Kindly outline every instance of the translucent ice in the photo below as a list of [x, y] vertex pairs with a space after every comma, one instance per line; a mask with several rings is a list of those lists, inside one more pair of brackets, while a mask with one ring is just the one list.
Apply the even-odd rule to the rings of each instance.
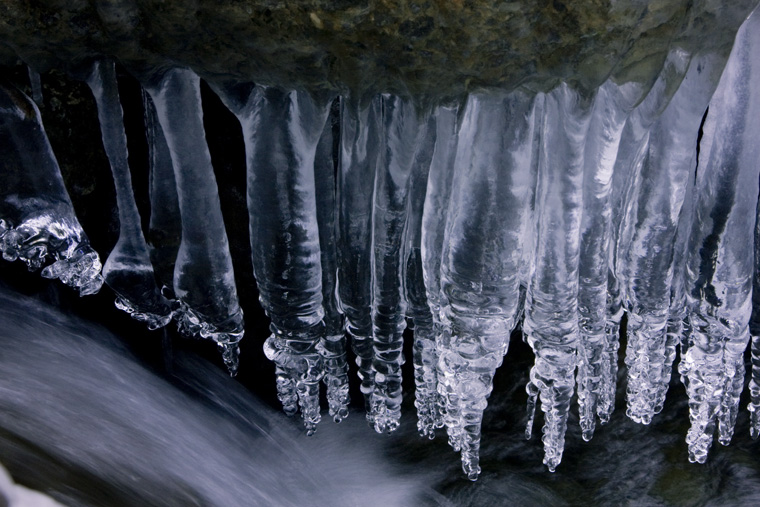
[[364, 395], [367, 419], [372, 424], [371, 397], [374, 386], [371, 303], [372, 211], [375, 173], [379, 157], [382, 107], [380, 96], [376, 96], [365, 104], [341, 97], [340, 118], [341, 135], [338, 180], [338, 292], [340, 307], [345, 314], [347, 331], [355, 354], [362, 391]]
[[114, 180], [119, 214], [119, 238], [102, 269], [105, 281], [116, 294], [116, 306], [130, 313], [136, 320], [146, 322], [150, 330], [165, 326], [172, 318], [172, 304], [162, 296], [156, 283], [147, 245], [142, 232], [140, 216], [134, 198], [128, 163], [127, 145], [123, 122], [123, 113], [119, 97], [115, 70], [113, 61], [103, 60], [94, 63], [87, 78], [87, 83], [95, 96], [105, 151], [109, 159]]
[[174, 68], [156, 76], [142, 78], [142, 85], [151, 96], [171, 155], [181, 218], [182, 237], [176, 261], [173, 280], [174, 292], [182, 305], [177, 323], [185, 333], [215, 340], [221, 351], [225, 362], [232, 375], [238, 370], [238, 343], [243, 335], [243, 316], [238, 301], [233, 270], [217, 187], [203, 128], [199, 78], [192, 71]]
[[0, 85], [0, 167], [2, 171], [2, 184], [0, 188], [0, 249], [6, 261], [22, 260], [31, 271], [46, 266], [41, 273], [45, 278], [56, 278], [79, 290], [80, 296], [98, 292], [103, 282], [98, 254], [90, 247], [88, 239], [77, 219], [69, 196], [64, 186], [59, 167], [44, 130], [39, 111], [35, 103], [20, 91], [8, 85]]
[[687, 438], [690, 462], [704, 462], [713, 439], [714, 430], [717, 422], [720, 443], [727, 446], [733, 434], [744, 377], [744, 354], [749, 338], [748, 326], [752, 310], [752, 277], [754, 266], [755, 201], [758, 195], [760, 149], [756, 140], [760, 126], [760, 97], [750, 92], [760, 78], [760, 62], [756, 59], [760, 48], [760, 12], [756, 12], [740, 29], [731, 55], [710, 104], [700, 148], [700, 162], [696, 176], [694, 212], [686, 265], [686, 290], [691, 332], [688, 350], [682, 359], [679, 370], [687, 377], [691, 425]]
[[222, 93], [222, 97], [241, 122], [245, 141], [248, 173], [247, 188], [252, 261], [262, 306], [270, 318], [272, 335], [267, 339], [264, 349], [268, 358], [276, 363], [278, 396], [286, 413], [293, 416], [299, 407], [308, 432], [313, 434], [320, 419], [319, 384], [325, 372], [320, 341], [325, 334], [322, 283], [322, 270], [315, 184], [315, 158], [318, 144], [325, 128], [330, 103], [326, 97], [314, 98], [306, 93], [256, 85], [252, 87], [240, 86]]
[[[535, 270], [528, 288], [525, 311], [524, 330], [536, 356], [527, 388], [529, 395], [529, 406], [535, 407], [536, 399], [540, 394], [541, 408], [545, 415], [543, 438], [545, 453], [544, 462], [552, 472], [561, 461], [570, 402], [575, 386], [576, 355], [579, 341], [578, 314], [578, 275], [583, 188], [584, 146], [594, 100], [594, 93], [582, 92], [563, 84], [546, 96], [543, 118], [540, 122], [542, 148], [539, 155], [538, 184], [536, 197], [537, 217], [537, 234], [535, 254]], [[526, 434], [530, 435], [531, 418]]]
[[482, 94], [469, 96], [461, 124], [455, 169], [441, 262], [440, 295], [442, 333], [437, 342], [439, 373], [439, 390], [445, 401], [445, 421], [450, 440], [456, 450], [461, 450], [463, 470], [472, 481], [480, 474], [479, 458], [481, 423], [495, 372], [507, 351], [510, 336], [516, 321], [519, 297], [519, 267], [524, 214], [528, 212], [532, 168], [534, 96], [522, 90], [508, 94]]
[[375, 178], [372, 220], [372, 319], [374, 355], [372, 365], [375, 383], [371, 398], [370, 415], [377, 432], [391, 432], [398, 428], [402, 396], [401, 381], [401, 367], [404, 363], [403, 348], [403, 332], [406, 326], [407, 303], [404, 291], [405, 281], [405, 253], [404, 236], [409, 208], [409, 196], [410, 182], [415, 166], [430, 164], [427, 156], [430, 126], [426, 115], [415, 110], [414, 102], [390, 95], [382, 95], [382, 141]]
[[728, 55], [709, 53], [692, 57], [686, 76], [662, 114], [650, 130], [648, 145], [642, 153], [640, 169], [632, 186], [639, 192], [627, 205], [627, 214], [622, 225], [625, 229], [624, 248], [619, 245], [618, 272], [622, 285], [624, 305], [628, 314], [628, 339], [625, 362], [628, 366], [627, 413], [634, 421], [648, 424], [662, 405], [661, 401], [667, 389], [673, 355], [668, 348], [666, 329], [669, 313], [673, 272], [673, 255], [678, 221], [684, 199], [688, 179], [693, 173], [696, 161], [696, 143], [701, 117], [714, 90]]

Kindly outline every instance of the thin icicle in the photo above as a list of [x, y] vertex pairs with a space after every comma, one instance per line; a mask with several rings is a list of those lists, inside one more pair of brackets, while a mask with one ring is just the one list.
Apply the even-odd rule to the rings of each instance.
[[428, 183], [428, 177], [436, 139], [436, 115], [431, 114], [424, 129], [426, 135], [421, 139], [413, 165], [410, 183], [408, 216], [406, 230], [406, 297], [408, 304], [407, 315], [413, 319], [414, 327], [413, 359], [415, 375], [415, 405], [417, 409], [418, 420], [417, 425], [420, 435], [432, 439], [435, 435], [436, 421], [438, 410], [437, 382], [435, 376], [435, 331], [433, 317], [427, 298], [423, 272], [423, 261], [421, 249], [423, 214]]
[[449, 207], [441, 269], [441, 303], [442, 334], [437, 343], [439, 362], [439, 389], [446, 402], [446, 423], [451, 443], [461, 450], [463, 470], [471, 480], [476, 480], [480, 472], [479, 459], [481, 424], [496, 369], [501, 365], [517, 315], [520, 288], [519, 271], [523, 219], [528, 210], [532, 183], [533, 117], [534, 96], [522, 91], [515, 91], [508, 95], [471, 95], [468, 100], [459, 135], [459, 146], [456, 157], [456, 174]]
[[104, 280], [116, 294], [116, 306], [130, 314], [135, 319], [146, 323], [151, 330], [163, 327], [171, 321], [173, 311], [170, 303], [161, 295], [156, 283], [147, 246], [142, 232], [140, 216], [134, 198], [128, 163], [127, 142], [123, 121], [123, 113], [120, 101], [115, 70], [113, 60], [95, 61], [86, 80], [96, 100], [104, 148], [109, 160], [115, 184], [120, 227], [118, 240], [103, 267]]
[[536, 269], [527, 292], [524, 328], [536, 356], [535, 364], [531, 371], [528, 392], [533, 404], [539, 394], [545, 418], [543, 442], [545, 451], [544, 462], [552, 472], [561, 461], [570, 400], [574, 392], [576, 356], [579, 337], [578, 318], [578, 276], [584, 154], [583, 150], [593, 104], [593, 96], [587, 96], [563, 84], [546, 96], [544, 116], [542, 123], [542, 148], [540, 158], [536, 201], [537, 213]]
[[348, 416], [349, 391], [348, 366], [346, 355], [346, 343], [343, 314], [339, 311], [336, 291], [337, 283], [337, 263], [336, 174], [333, 153], [333, 121], [327, 121], [316, 149], [315, 162], [316, 212], [319, 226], [322, 278], [322, 290], [324, 314], [325, 332], [320, 344], [320, 352], [323, 356], [325, 372], [324, 381], [327, 387], [327, 397], [329, 412], [335, 422], [340, 422]]
[[434, 434], [434, 429], [444, 426], [445, 401], [438, 391], [438, 379], [436, 342], [441, 335], [440, 302], [440, 270], [446, 226], [446, 221], [451, 192], [458, 140], [458, 118], [459, 104], [438, 107], [435, 114], [436, 124], [436, 140], [428, 178], [421, 228], [421, 243], [422, 271], [428, 305], [433, 319], [433, 334], [432, 343], [424, 342], [424, 337], [415, 336], [415, 345], [421, 352], [421, 371], [415, 370], [416, 379], [418, 379], [415, 405], [418, 410], [418, 430], [429, 437]]
[[30, 86], [32, 93], [32, 98], [38, 107], [43, 107], [43, 95], [42, 91], [41, 78], [39, 73], [34, 70], [30, 67], [27, 67], [30, 84]]
[[588, 442], [593, 436], [600, 395], [608, 388], [604, 384], [605, 380], [609, 381], [604, 372], [609, 369], [610, 351], [614, 346], [608, 338], [607, 320], [608, 254], [611, 231], [612, 207], [610, 199], [613, 170], [625, 121], [629, 113], [639, 101], [646, 90], [646, 86], [634, 83], [619, 86], [608, 80], [599, 90], [590, 122], [584, 156], [583, 197], [583, 218], [581, 224], [580, 260], [579, 269], [579, 315], [580, 337], [577, 380], [580, 417], [583, 438]]
[[102, 286], [101, 265], [98, 255], [91, 247], [87, 237], [77, 219], [57, 162], [44, 130], [38, 108], [31, 99], [13, 87], [0, 84], [0, 166], [2, 177], [0, 188], [0, 249], [6, 261], [22, 260], [30, 270], [36, 270], [52, 261], [41, 273], [46, 278], [59, 278], [63, 283], [78, 289], [81, 296], [97, 293]]
[[361, 382], [361, 390], [364, 396], [367, 421], [372, 425], [371, 396], [374, 386], [371, 302], [372, 210], [375, 174], [381, 145], [381, 97], [377, 96], [366, 104], [358, 104], [341, 97], [341, 119], [340, 164], [338, 176], [338, 292], [340, 307], [346, 318], [346, 330], [350, 336]]
[[180, 212], [171, 155], [152, 100], [147, 92], [143, 91], [143, 101], [148, 149], [149, 153], [150, 183], [149, 189], [151, 213], [147, 237], [151, 261], [157, 280], [162, 285], [161, 290], [167, 289], [173, 295], [173, 275], [178, 252], [182, 237]]
[[666, 328], [669, 312], [673, 274], [673, 255], [678, 222], [689, 178], [695, 165], [696, 143], [700, 121], [725, 63], [725, 56], [710, 54], [693, 57], [685, 78], [660, 118], [652, 127], [648, 148], [643, 157], [637, 184], [639, 188], [638, 198], [630, 204], [625, 226], [629, 230], [626, 247], [619, 252], [623, 267], [618, 272], [622, 281], [624, 305], [628, 313], [628, 341], [625, 361], [628, 366], [627, 413], [632, 420], [645, 424], [650, 423], [666, 393], [672, 364], [666, 364], [673, 355], [668, 350]]
[[214, 340], [221, 350], [225, 363], [231, 374], [235, 374], [238, 366], [238, 343], [243, 335], [243, 315], [238, 302], [233, 270], [215, 177], [205, 137], [200, 92], [200, 79], [192, 71], [175, 68], [151, 79], [145, 79], [142, 84], [152, 98], [172, 159], [182, 226], [182, 236], [174, 271], [174, 291], [182, 306], [178, 324], [183, 332]]
[[687, 377], [691, 426], [687, 438], [690, 461], [704, 463], [711, 444], [716, 423], [721, 444], [728, 445], [733, 434], [744, 377], [743, 354], [749, 339], [748, 326], [752, 310], [752, 284], [756, 199], [758, 195], [760, 149], [756, 136], [760, 128], [760, 96], [752, 89], [760, 79], [760, 63], [756, 60], [760, 47], [760, 11], [756, 11], [739, 30], [734, 47], [710, 106], [703, 132], [695, 192], [694, 217], [688, 251], [686, 292], [691, 329], [691, 343], [678, 369]]
[[428, 127], [427, 119], [416, 112], [414, 102], [390, 95], [382, 95], [382, 131], [384, 137], [375, 179], [374, 202], [372, 217], [372, 315], [374, 358], [372, 364], [375, 383], [370, 408], [375, 430], [381, 433], [394, 431], [399, 424], [402, 397], [401, 382], [401, 367], [404, 363], [403, 350], [403, 332], [406, 326], [405, 316], [407, 305], [404, 291], [405, 265], [404, 232], [407, 220], [410, 180], [416, 160]]

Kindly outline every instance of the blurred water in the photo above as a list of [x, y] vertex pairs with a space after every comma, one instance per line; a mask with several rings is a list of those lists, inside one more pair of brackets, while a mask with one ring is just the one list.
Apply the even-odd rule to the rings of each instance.
[[543, 449], [539, 438], [524, 441], [525, 383], [532, 358], [528, 347], [514, 336], [504, 365], [497, 373], [483, 424], [482, 475], [476, 484], [464, 478], [458, 456], [450, 450], [441, 431], [433, 442], [417, 437], [411, 393], [406, 389], [401, 426], [395, 435], [377, 435], [367, 426], [362, 413], [354, 413], [339, 426], [325, 419], [313, 437], [306, 437], [298, 419], [289, 419], [261, 401], [219, 367], [183, 350], [175, 351], [173, 375], [160, 375], [142, 364], [122, 341], [100, 325], [64, 315], [48, 305], [0, 288], [0, 460], [18, 483], [43, 492], [68, 505], [190, 505], [407, 506], [430, 505], [484, 506], [519, 505], [760, 505], [760, 445], [748, 438], [748, 420], [743, 399], [735, 438], [730, 447], [715, 446], [706, 465], [689, 464], [684, 439], [689, 424], [684, 389], [673, 380], [664, 411], [647, 427], [628, 420], [622, 411], [625, 384], [619, 386], [617, 409], [608, 425], [599, 427], [591, 443], [582, 442], [576, 408], [571, 409], [565, 456], [556, 473], [550, 474], [541, 463]]
[[373, 437], [358, 414], [340, 426], [324, 424], [316, 438], [306, 438], [299, 424], [260, 402], [218, 368], [197, 357], [179, 352], [175, 358], [173, 378], [164, 378], [142, 366], [117, 337], [98, 325], [66, 316], [40, 302], [0, 289], [0, 459], [17, 481], [71, 505], [300, 505], [411, 505], [439, 503], [440, 499], [427, 486], [431, 475], [393, 467], [382, 451], [382, 438]]

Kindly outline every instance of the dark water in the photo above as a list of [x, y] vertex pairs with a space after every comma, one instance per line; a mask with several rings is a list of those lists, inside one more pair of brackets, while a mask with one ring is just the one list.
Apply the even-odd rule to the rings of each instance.
[[401, 430], [391, 436], [377, 435], [367, 427], [359, 412], [338, 426], [325, 417], [314, 437], [306, 437], [298, 420], [286, 418], [224, 373], [223, 369], [194, 354], [175, 349], [172, 374], [151, 369], [125, 345], [125, 341], [99, 325], [63, 314], [45, 303], [0, 288], [0, 459], [16, 481], [70, 505], [296, 505], [300, 506], [537, 505], [760, 505], [760, 445], [748, 439], [748, 418], [742, 410], [734, 443], [729, 447], [715, 446], [706, 465], [688, 464], [684, 437], [689, 423], [683, 387], [673, 383], [665, 409], [650, 427], [637, 425], [624, 418], [621, 391], [612, 423], [599, 428], [591, 443], [582, 442], [575, 418], [570, 422], [564, 460], [554, 475], [542, 467], [540, 439], [523, 440], [525, 379], [531, 358], [524, 345], [515, 340], [500, 372], [484, 424], [481, 479], [475, 484], [464, 479], [457, 456], [447, 447], [443, 433], [434, 442], [417, 438], [410, 396], [406, 398]]

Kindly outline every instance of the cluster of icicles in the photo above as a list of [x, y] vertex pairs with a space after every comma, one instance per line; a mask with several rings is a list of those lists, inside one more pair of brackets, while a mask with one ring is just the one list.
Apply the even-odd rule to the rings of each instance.
[[[662, 409], [677, 348], [681, 349], [678, 369], [690, 400], [689, 460], [704, 463], [717, 424], [720, 443], [731, 441], [744, 376], [743, 354], [752, 333], [754, 369], [749, 407], [753, 437], [760, 431], [760, 253], [760, 223], [757, 219], [760, 166], [760, 13], [742, 26], [732, 52], [671, 50], [657, 77], [648, 83], [606, 83], [591, 92], [564, 83], [544, 95], [523, 90], [472, 94], [464, 101], [421, 111], [404, 98], [383, 94], [363, 102], [340, 98], [339, 153], [334, 156], [330, 97], [251, 84], [210, 83], [242, 125], [247, 159], [247, 190], [253, 265], [262, 304], [272, 322], [264, 353], [276, 364], [278, 396], [288, 415], [300, 411], [309, 434], [320, 420], [319, 382], [326, 384], [330, 415], [338, 422], [348, 415], [347, 342], [355, 353], [368, 420], [379, 433], [398, 428], [401, 402], [402, 335], [408, 317], [414, 324], [414, 362], [419, 433], [430, 438], [444, 426], [469, 478], [477, 479], [481, 424], [495, 372], [507, 350], [510, 334], [518, 323], [536, 356], [528, 385], [528, 437], [538, 400], [544, 413], [544, 462], [552, 472], [561, 460], [571, 398], [576, 390], [584, 440], [592, 438], [596, 421], [607, 422], [614, 408], [620, 318], [627, 313], [627, 415], [645, 425]], [[97, 102], [104, 143], [115, 181], [121, 230], [118, 242], [102, 268], [78, 222], [33, 101], [6, 86], [0, 95], [0, 218], [0, 247], [6, 260], [20, 259], [86, 294], [96, 292], [104, 280], [117, 294], [117, 305], [154, 329], [175, 320], [185, 333], [214, 339], [234, 373], [243, 324], [215, 179], [203, 128], [199, 78], [189, 70], [173, 69], [142, 80], [151, 165], [151, 223], [145, 236], [132, 192], [122, 114], [113, 61], [97, 61], [85, 77]], [[700, 144], [700, 123], [709, 104]]]

